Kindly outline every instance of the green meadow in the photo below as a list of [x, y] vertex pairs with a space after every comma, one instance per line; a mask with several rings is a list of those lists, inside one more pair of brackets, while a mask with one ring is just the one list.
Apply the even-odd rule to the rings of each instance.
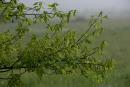
[[[101, 40], [105, 40], [108, 42], [108, 46], [106, 48], [105, 53], [105, 57], [108, 58], [112, 58], [114, 61], [114, 70], [110, 72], [107, 73], [109, 73], [103, 81], [102, 83], [98, 83], [90, 79], [88, 79], [78, 75], [66, 76], [59, 76], [61, 75], [53, 76], [43, 76], [41, 79], [41, 80], [34, 74], [26, 74], [23, 79], [23, 83], [25, 87], [130, 87], [130, 18], [126, 18], [108, 18], [104, 23], [104, 27], [105, 29], [101, 36], [100, 35], [97, 39], [97, 42]], [[69, 30], [70, 29], [76, 30], [79, 33], [81, 33], [87, 29], [88, 22], [87, 18], [86, 20], [78, 20], [78, 19], [73, 21], [69, 24], [69, 27], [65, 27]], [[40, 35], [43, 34], [39, 32], [44, 31], [44, 26], [39, 24], [40, 25], [34, 25], [30, 27], [33, 28], [30, 32], [33, 33], [37, 33], [35, 34]], [[14, 24], [9, 24], [5, 26], [4, 24], [0, 24], [0, 31], [2, 32], [11, 28], [12, 29], [14, 28]], [[0, 82], [0, 87], [5, 87], [5, 83], [7, 82], [1, 81]], [[94, 44], [96, 45], [96, 41]]]

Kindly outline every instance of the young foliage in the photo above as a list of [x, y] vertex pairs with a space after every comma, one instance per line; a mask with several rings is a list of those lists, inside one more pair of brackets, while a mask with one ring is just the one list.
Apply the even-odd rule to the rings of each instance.
[[[68, 12], [64, 12], [57, 9], [58, 4], [57, 3], [49, 4], [47, 9], [46, 7], [46, 9], [42, 6], [45, 6], [40, 2], [36, 2], [31, 10], [32, 12], [36, 11], [34, 15], [34, 17], [29, 18], [31, 17], [25, 16], [28, 15], [24, 12], [28, 10], [27, 9], [26, 6], [22, 3], [20, 3], [16, 0], [12, 0], [8, 3], [4, 5], [1, 1], [0, 3], [1, 21], [5, 23], [10, 22], [15, 19], [16, 25], [17, 23], [16, 28], [14, 32], [9, 31], [0, 33], [0, 74], [6, 74], [6, 77], [1, 77], [0, 79], [7, 80], [8, 80], [8, 87], [19, 87], [22, 85], [21, 80], [22, 82], [21, 78], [25, 73], [35, 72], [41, 79], [42, 75], [62, 74], [64, 75], [66, 74], [70, 74], [77, 73], [89, 78], [90, 77], [98, 79], [98, 80], [104, 78], [105, 73], [112, 68], [112, 60], [107, 60], [102, 58], [103, 56], [103, 50], [106, 44], [106, 41], [100, 42], [102, 43], [95, 47], [93, 45], [94, 43], [92, 39], [96, 37], [101, 34], [104, 28], [102, 26], [102, 21], [108, 16], [104, 16], [102, 12], [100, 12], [98, 16], [93, 16], [90, 21], [89, 28], [82, 35], [78, 36], [76, 32], [71, 30], [67, 31], [64, 31], [64, 27], [69, 23], [71, 17], [76, 15], [76, 10], [72, 10]], [[43, 36], [39, 37], [35, 34], [31, 35], [30, 40], [27, 36], [28, 33], [30, 29], [29, 29], [31, 25], [39, 23], [39, 22], [44, 24], [47, 29], [47, 30], [43, 32]], [[25, 42], [24, 41], [28, 39], [28, 40], [29, 41]], [[55, 21], [57, 21], [55, 23], [51, 23]]]

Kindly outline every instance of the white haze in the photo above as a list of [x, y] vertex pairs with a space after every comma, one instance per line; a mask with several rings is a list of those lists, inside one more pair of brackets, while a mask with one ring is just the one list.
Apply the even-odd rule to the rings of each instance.
[[34, 2], [41, 1], [45, 3], [54, 2], [59, 3], [60, 7], [59, 5], [60, 9], [67, 10], [73, 9], [77, 9], [81, 14], [90, 13], [101, 11], [104, 11], [105, 13], [114, 15], [118, 16], [122, 15], [122, 17], [125, 13], [125, 16], [130, 16], [129, 13], [130, 15], [130, 0], [20, 0], [20, 1], [25, 3], [29, 6], [31, 6]]

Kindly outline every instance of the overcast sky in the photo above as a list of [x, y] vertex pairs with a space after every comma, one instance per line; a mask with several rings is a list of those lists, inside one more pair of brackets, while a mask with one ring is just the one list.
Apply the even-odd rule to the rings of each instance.
[[130, 0], [19, 0], [21, 1], [28, 4], [28, 5], [32, 5], [33, 3], [37, 1], [50, 2], [56, 2], [60, 4], [60, 8], [65, 9], [74, 9], [83, 10], [81, 11], [88, 9], [96, 9], [94, 10], [98, 9], [100, 10], [104, 9], [115, 10], [130, 10]]
[[129, 17], [130, 19], [130, 0], [18, 0], [25, 3], [28, 5], [33, 5], [34, 2], [41, 1], [45, 3], [54, 2], [59, 3], [59, 8], [66, 10], [70, 10], [74, 9], [78, 10], [78, 15], [83, 16], [89, 16], [94, 15], [99, 12], [101, 11], [105, 12], [103, 13], [109, 15], [109, 17], [120, 17], [118, 18], [123, 17], [127, 17], [125, 18]]

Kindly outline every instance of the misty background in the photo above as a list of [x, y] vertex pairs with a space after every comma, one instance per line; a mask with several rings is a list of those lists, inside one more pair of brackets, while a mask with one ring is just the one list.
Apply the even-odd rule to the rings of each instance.
[[44, 3], [51, 3], [55, 2], [59, 4], [59, 8], [63, 10], [67, 10], [76, 9], [78, 10], [78, 14], [83, 16], [88, 15], [92, 15], [94, 12], [94, 14], [100, 11], [102, 11], [111, 16], [118, 17], [129, 17], [130, 15], [130, 0], [20, 0], [20, 2], [24, 2], [25, 3], [29, 6], [32, 6], [34, 2], [42, 1]]

